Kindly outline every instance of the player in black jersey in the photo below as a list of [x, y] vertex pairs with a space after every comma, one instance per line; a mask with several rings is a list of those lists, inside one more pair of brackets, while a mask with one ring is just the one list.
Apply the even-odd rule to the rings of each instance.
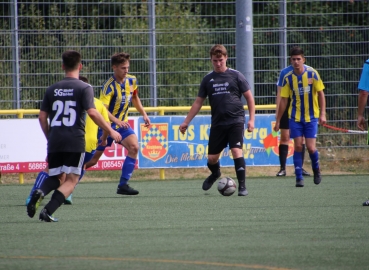
[[235, 169], [239, 185], [238, 196], [246, 196], [248, 193], [245, 182], [246, 174], [245, 160], [243, 154], [243, 144], [245, 124], [245, 113], [241, 99], [243, 95], [247, 102], [249, 113], [249, 119], [247, 125], [247, 131], [252, 132], [254, 128], [255, 114], [255, 105], [253, 96], [250, 90], [250, 86], [243, 75], [238, 71], [227, 67], [226, 62], [228, 57], [226, 48], [222, 45], [213, 45], [210, 51], [210, 57], [213, 67], [213, 71], [206, 75], [203, 79], [201, 83], [198, 95], [184, 121], [179, 128], [181, 133], [185, 133], [189, 124], [202, 107], [204, 101], [208, 96], [211, 109], [211, 125], [208, 146], [208, 161], [207, 165], [212, 174], [204, 181], [202, 188], [206, 190], [210, 189], [214, 182], [221, 176], [219, 158], [223, 149], [228, 145], [231, 150], [234, 161]]
[[[80, 52], [70, 50], [63, 53], [62, 58], [63, 62], [62, 66], [65, 73], [65, 78], [49, 87], [46, 91], [41, 107], [39, 117], [41, 128], [47, 140], [47, 148], [49, 172], [49, 177], [42, 183], [41, 187], [33, 192], [31, 199], [27, 206], [28, 215], [32, 218], [35, 214], [36, 210], [36, 206], [42, 199], [44, 195], [43, 191], [50, 191], [55, 190], [49, 202], [41, 212], [39, 218], [40, 220], [48, 222], [54, 222], [58, 220], [51, 216], [64, 202], [67, 197], [72, 193], [81, 173], [82, 169], [85, 152], [85, 124], [86, 112], [94, 122], [104, 130], [117, 141], [122, 141], [120, 134], [114, 131], [95, 108], [93, 91], [92, 86], [79, 80], [79, 72], [82, 67]], [[61, 184], [60, 179], [65, 179]]]

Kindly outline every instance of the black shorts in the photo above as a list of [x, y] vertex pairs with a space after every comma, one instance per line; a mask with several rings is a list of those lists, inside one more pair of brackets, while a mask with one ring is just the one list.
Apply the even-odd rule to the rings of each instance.
[[238, 148], [242, 149], [243, 145], [243, 142], [245, 126], [244, 123], [236, 123], [236, 124], [211, 127], [210, 132], [208, 146], [208, 154], [212, 155], [221, 153], [225, 147], [229, 146], [229, 148]]
[[70, 174], [71, 173], [75, 174], [80, 175], [82, 170], [84, 159], [85, 153], [75, 152], [56, 152], [54, 153], [48, 153], [48, 157], [49, 175], [51, 176], [58, 175], [62, 173]]
[[289, 124], [288, 109], [290, 105], [291, 100], [289, 97], [288, 101], [287, 106], [284, 112], [280, 121], [280, 129], [289, 129]]
[[289, 124], [288, 109], [286, 109], [282, 116], [281, 120], [280, 121], [280, 129], [289, 129]]

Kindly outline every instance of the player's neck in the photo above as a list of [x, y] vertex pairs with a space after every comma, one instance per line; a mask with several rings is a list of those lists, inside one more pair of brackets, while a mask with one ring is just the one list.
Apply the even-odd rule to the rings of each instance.
[[126, 77], [127, 76], [121, 77], [114, 75], [114, 77], [117, 83], [118, 82], [120, 84], [122, 84], [124, 81]]
[[79, 70], [75, 70], [77, 71], [71, 71], [65, 72], [65, 77], [72, 78], [80, 79], [79, 78]]
[[304, 73], [305, 69], [306, 68], [302, 67], [300, 68], [296, 68], [298, 69], [294, 68], [294, 73], [298, 76], [302, 75]]

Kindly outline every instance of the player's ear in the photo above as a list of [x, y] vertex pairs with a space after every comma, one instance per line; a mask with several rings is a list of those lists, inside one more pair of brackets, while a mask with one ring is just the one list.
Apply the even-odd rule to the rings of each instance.
[[78, 69], [81, 70], [82, 70], [83, 65], [81, 64], [83, 63], [80, 63]]

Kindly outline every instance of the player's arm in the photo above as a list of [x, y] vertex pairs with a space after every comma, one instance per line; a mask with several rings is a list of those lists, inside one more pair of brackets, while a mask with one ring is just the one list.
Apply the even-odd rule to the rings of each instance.
[[255, 118], [255, 104], [253, 96], [251, 92], [251, 90], [244, 92], [243, 95], [245, 98], [247, 103], [249, 114], [249, 120], [247, 126], [247, 128], [248, 132], [252, 132], [254, 128]]
[[364, 116], [364, 112], [366, 105], [368, 97], [369, 92], [367, 91], [361, 90], [359, 91], [358, 102], [358, 116], [357, 125], [360, 130], [365, 130], [366, 126], [366, 122]]
[[151, 123], [149, 118], [146, 113], [143, 107], [139, 97], [138, 98], [137, 90], [136, 90], [133, 95], [132, 98], [132, 103], [136, 109], [143, 117], [144, 122], [146, 127], [150, 126]]
[[320, 112], [319, 120], [319, 124], [322, 125], [326, 123], [326, 104], [325, 97], [323, 89], [322, 91], [318, 91], [318, 100]]
[[[127, 122], [125, 122], [117, 118], [109, 111], [108, 112], [108, 116], [110, 121], [115, 124], [119, 126], [120, 127], [128, 128], [129, 127], [129, 123]], [[104, 105], [108, 111], [108, 105], [104, 104]]]
[[105, 120], [101, 114], [94, 108], [91, 108], [87, 110], [87, 112], [90, 117], [98, 126], [104, 130], [109, 133], [109, 134], [116, 142], [120, 142], [122, 139], [121, 135], [119, 133], [112, 129], [110, 125]]
[[47, 141], [48, 139], [49, 126], [48, 119], [48, 113], [46, 111], [42, 111], [42, 109], [39, 114], [39, 122], [42, 130], [46, 138]]
[[191, 109], [190, 110], [182, 124], [181, 124], [179, 128], [180, 132], [184, 134], [189, 124], [192, 120], [197, 114], [200, 110], [205, 100], [205, 98], [199, 97], [197, 97], [192, 105]]

